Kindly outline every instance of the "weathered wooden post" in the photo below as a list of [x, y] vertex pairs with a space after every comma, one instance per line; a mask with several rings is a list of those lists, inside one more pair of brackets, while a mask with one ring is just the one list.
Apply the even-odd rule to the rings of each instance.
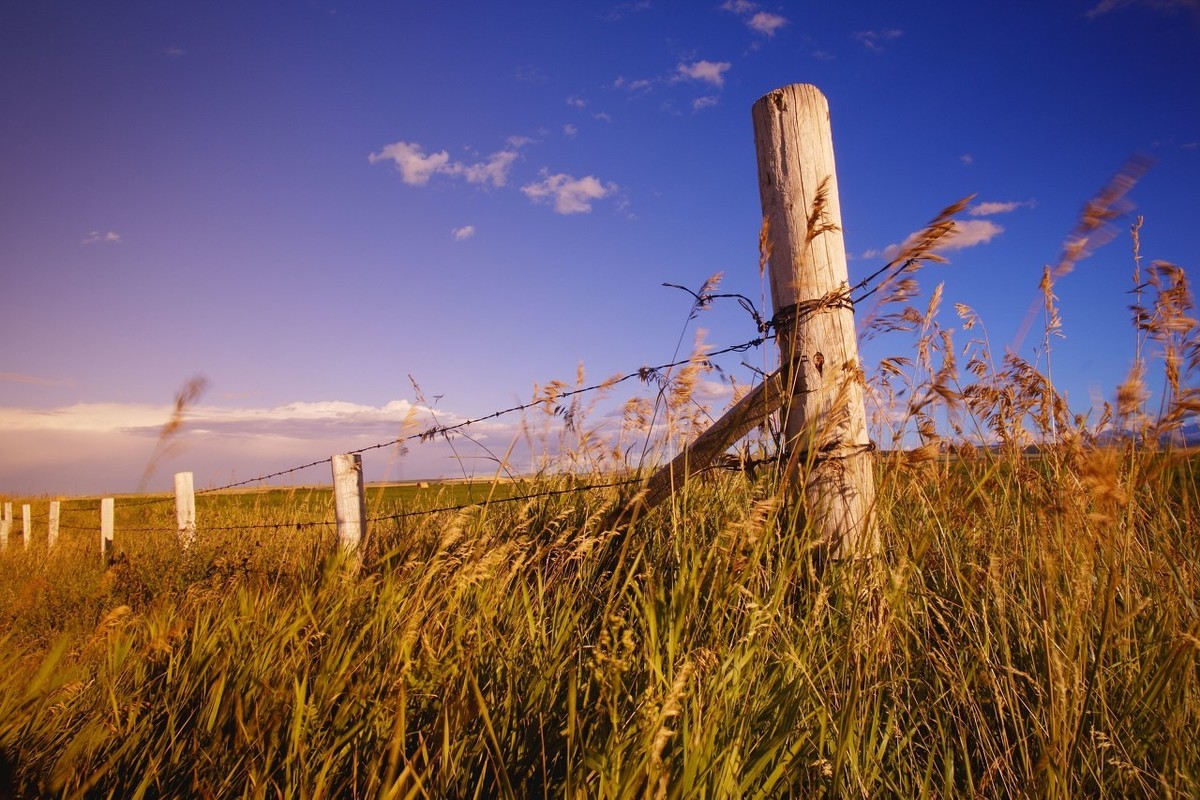
[[0, 518], [0, 550], [6, 549], [13, 518], [12, 503], [6, 501], [3, 505], [3, 514]]
[[61, 505], [60, 501], [55, 500], [50, 502], [49, 507], [48, 530], [48, 548], [53, 549], [56, 543], [58, 537], [60, 521], [60, 513]]
[[334, 484], [335, 508], [339, 545], [352, 559], [356, 565], [361, 557], [359, 549], [366, 532], [366, 506], [361, 454], [341, 454], [331, 457]]
[[196, 521], [193, 472], [181, 472], [174, 475], [175, 504], [176, 508], [178, 536], [184, 550], [188, 550], [194, 542], [196, 531]]
[[871, 446], [866, 427], [862, 380], [849, 286], [827, 99], [814, 85], [795, 84], [774, 91], [759, 99], [752, 108], [762, 209], [767, 233], [771, 290], [782, 374], [790, 394], [783, 404], [783, 430], [792, 476], [802, 483], [809, 516], [836, 559], [870, 558], [879, 554], [880, 545], [873, 517], [874, 492]]
[[22, 507], [23, 535], [23, 545], [26, 550], [30, 549], [32, 536], [31, 515], [31, 506], [25, 503]]
[[114, 533], [114, 498], [103, 498], [101, 501], [101, 523], [100, 548], [102, 559], [105, 558], [112, 549]]

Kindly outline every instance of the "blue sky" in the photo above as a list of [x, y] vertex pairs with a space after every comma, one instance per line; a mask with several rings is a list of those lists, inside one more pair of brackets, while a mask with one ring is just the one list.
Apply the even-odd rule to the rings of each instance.
[[[1054, 263], [1083, 205], [1134, 152], [1155, 160], [1128, 198], [1144, 219], [1142, 255], [1195, 269], [1200, 236], [1200, 4], [1193, 0], [1093, 0], [1007, 3], [595, 2], [570, 3], [76, 2], [5, 0], [0, 15], [0, 491], [49, 494], [132, 491], [140, 482], [176, 392], [194, 374], [208, 379], [184, 433], [146, 486], [164, 490], [174, 470], [193, 469], [198, 486], [220, 484], [392, 438], [417, 400], [408, 376], [415, 378], [443, 422], [464, 419], [529, 399], [535, 383], [573, 380], [582, 361], [591, 380], [670, 360], [689, 312], [689, 297], [662, 282], [697, 286], [712, 273], [724, 272], [723, 289], [761, 299], [757, 246], [760, 217], [750, 107], [757, 98], [788, 83], [815, 83], [829, 98], [852, 282], [875, 270], [882, 254], [960, 196], [978, 195], [950, 264], [925, 270], [924, 287], [945, 281], [945, 326], [958, 328], [953, 302], [975, 307], [998, 351], [1011, 340], [1035, 295], [1043, 264]], [[1129, 236], [1123, 232], [1058, 285], [1066, 338], [1054, 344], [1054, 377], [1079, 412], [1112, 397], [1132, 358]], [[443, 445], [368, 457], [368, 478], [452, 475], [459, 467]], [[728, 303], [694, 321], [714, 347], [745, 341], [756, 333], [743, 311]], [[520, 420], [474, 429], [502, 453]], [[864, 347], [866, 365], [911, 346], [902, 337]], [[739, 357], [767, 367], [774, 354], [753, 352], [722, 363], [737, 375]], [[296, 480], [325, 481], [320, 469]]]

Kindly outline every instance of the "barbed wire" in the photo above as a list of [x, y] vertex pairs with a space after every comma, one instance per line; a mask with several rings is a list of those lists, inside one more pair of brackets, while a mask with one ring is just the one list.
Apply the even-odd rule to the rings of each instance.
[[[424, 509], [370, 517], [365, 518], [366, 523], [377, 523], [463, 510], [471, 508], [526, 501], [536, 499], [595, 491], [603, 489], [617, 488], [644, 483], [645, 477], [635, 477], [600, 483], [595, 483], [560, 489], [545, 490], [532, 493], [496, 498], [428, 509]], [[257, 530], [289, 528], [299, 530], [316, 527], [336, 527], [337, 520], [311, 520], [313, 521], [244, 524], [212, 526], [201, 526], [197, 529], [209, 532], [216, 532], [242, 530]], [[119, 527], [119, 533], [138, 533], [157, 532], [168, 530], [163, 526]], [[69, 525], [60, 525], [60, 530], [95, 532], [98, 528]]]
[[530, 494], [490, 499], [481, 502], [467, 503], [437, 508], [406, 512], [390, 515], [368, 518], [366, 522], [375, 522], [392, 521], [407, 518], [461, 510], [478, 506], [485, 507], [495, 504], [509, 503], [593, 491], [601, 489], [616, 488], [643, 483], [646, 479], [639, 477], [603, 483], [553, 490], [547, 490]]
[[[706, 308], [717, 299], [735, 299], [751, 315], [759, 335], [744, 342], [711, 351], [698, 358], [691, 356], [655, 366], [645, 366], [588, 386], [567, 390], [452, 424], [432, 426], [419, 432], [347, 451], [348, 455], [357, 455], [414, 441], [424, 442], [442, 436], [446, 437], [467, 427], [496, 419], [514, 413], [528, 410], [591, 392], [611, 388], [635, 378], [647, 381], [673, 368], [695, 363], [715, 368], [711, 360], [718, 356], [750, 350], [776, 338], [781, 327], [791, 325], [824, 308], [853, 306], [870, 296], [882, 286], [914, 265], [919, 259], [911, 258], [902, 264], [888, 263], [851, 287], [835, 291], [817, 299], [780, 308], [770, 319], [765, 319], [749, 298], [737, 293], [698, 293], [679, 285], [666, 283], [662, 285], [685, 290], [694, 297], [697, 308]], [[210, 494], [250, 485], [296, 473], [309, 468], [331, 463], [331, 456], [300, 465], [214, 487], [197, 490], [196, 495]], [[175, 497], [168, 495], [160, 498], [144, 499], [122, 503], [123, 509], [172, 503]], [[856, 298], [851, 296], [853, 292], [864, 289], [890, 269], [893, 274]]]
[[[551, 397], [537, 399], [453, 424], [434, 426], [415, 433], [347, 451], [348, 455], [357, 455], [414, 441], [428, 441], [437, 437], [452, 434], [464, 428], [514, 413], [527, 410], [593, 391], [610, 388], [635, 378], [647, 380], [665, 370], [695, 362], [698, 360], [691, 357], [655, 366], [645, 366], [599, 383], [557, 393]], [[294, 467], [218, 486], [195, 491], [196, 495], [209, 494], [240, 487], [291, 474], [320, 465], [331, 463], [331, 456]], [[707, 353], [699, 362], [707, 365], [712, 357], [738, 352], [745, 352], [775, 338], [772, 334], [765, 334], [744, 342], [724, 347]], [[173, 496], [162, 498], [121, 504], [125, 508], [173, 502]]]

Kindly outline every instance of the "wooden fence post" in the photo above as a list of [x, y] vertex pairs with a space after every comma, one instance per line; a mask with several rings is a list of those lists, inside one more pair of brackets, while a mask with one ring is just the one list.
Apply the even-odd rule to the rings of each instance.
[[112, 550], [114, 530], [114, 498], [104, 498], [101, 502], [101, 531], [100, 546], [102, 559]]
[[338, 454], [331, 458], [334, 484], [335, 506], [339, 546], [357, 560], [359, 556], [359, 547], [366, 533], [365, 494], [362, 467], [362, 458], [360, 454]]
[[57, 541], [59, 530], [61, 502], [56, 500], [50, 502], [49, 507], [48, 532], [48, 549], [53, 549]]
[[188, 550], [194, 542], [196, 531], [196, 521], [193, 472], [181, 472], [174, 475], [175, 504], [176, 508], [178, 533], [183, 549]]
[[22, 505], [23, 531], [23, 545], [25, 549], [29, 549], [31, 545], [32, 532], [31, 531], [31, 506], [27, 504]]
[[7, 549], [9, 534], [11, 528], [13, 516], [12, 505], [11, 501], [3, 503], [3, 514], [0, 520], [0, 550]]
[[795, 84], [774, 91], [759, 99], [752, 109], [760, 188], [781, 367], [790, 393], [783, 406], [783, 428], [791, 473], [802, 482], [809, 516], [836, 559], [872, 557], [881, 552], [874, 517], [874, 485], [872, 448], [866, 427], [862, 379], [849, 286], [827, 99], [814, 85]]

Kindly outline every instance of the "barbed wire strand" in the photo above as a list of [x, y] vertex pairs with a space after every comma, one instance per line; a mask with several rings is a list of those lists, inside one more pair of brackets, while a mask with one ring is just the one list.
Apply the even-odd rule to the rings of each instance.
[[[856, 298], [850, 297], [851, 292], [864, 288], [895, 265], [889, 262], [853, 286], [807, 303], [780, 309], [771, 319], [765, 321], [749, 301], [741, 295], [728, 293], [700, 294], [688, 290], [702, 305], [721, 298], [736, 298], [751, 314], [761, 335], [741, 343], [725, 347], [706, 354], [700, 362], [708, 364], [713, 357], [736, 352], [744, 352], [777, 338], [769, 331], [778, 329], [783, 324], [796, 322], [821, 309], [847, 303], [852, 307], [878, 290], [878, 285]], [[696, 358], [690, 357], [651, 367], [645, 366], [595, 384], [566, 391], [449, 425], [435, 426], [413, 434], [347, 451], [352, 456], [413, 441], [425, 441], [450, 434], [469, 426], [590, 392], [610, 388], [635, 378], [647, 380], [663, 371], [695, 362]], [[215, 487], [197, 490], [196, 495], [210, 494], [261, 482], [332, 462], [331, 456], [301, 465]], [[122, 503], [124, 509], [175, 502], [174, 497], [169, 496]], [[909, 259], [894, 270], [889, 280], [912, 266], [918, 259]]]

